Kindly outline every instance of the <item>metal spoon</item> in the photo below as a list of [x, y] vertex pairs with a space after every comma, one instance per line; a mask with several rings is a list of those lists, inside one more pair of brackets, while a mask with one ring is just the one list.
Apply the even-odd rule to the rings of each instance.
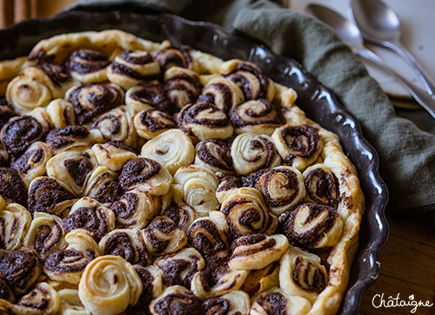
[[376, 54], [364, 47], [362, 36], [357, 27], [338, 13], [326, 7], [315, 4], [311, 4], [305, 9], [305, 11], [331, 27], [343, 41], [347, 43], [352, 49], [355, 54], [363, 58], [372, 62], [389, 74], [398, 78], [400, 82], [418, 103], [435, 118], [435, 100], [422, 90], [394, 70], [389, 66]]
[[354, 20], [361, 32], [364, 40], [379, 45], [386, 47], [396, 52], [408, 63], [418, 76], [428, 94], [435, 95], [435, 86], [430, 76], [423, 68], [409, 51], [401, 44], [400, 39], [401, 34], [400, 25], [400, 21], [396, 13], [384, 3], [380, 0], [351, 0], [351, 11]]

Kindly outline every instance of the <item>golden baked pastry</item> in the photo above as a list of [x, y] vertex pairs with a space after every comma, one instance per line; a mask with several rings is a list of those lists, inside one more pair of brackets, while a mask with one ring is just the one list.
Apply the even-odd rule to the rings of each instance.
[[39, 42], [27, 57], [0, 62], [0, 81], [7, 83], [0, 97], [0, 311], [9, 314], [273, 314], [336, 314], [348, 281], [350, 268], [357, 246], [358, 232], [364, 208], [364, 200], [355, 169], [343, 151], [337, 136], [309, 119], [297, 104], [297, 94], [293, 89], [274, 82], [257, 65], [241, 60], [223, 60], [184, 45], [174, 46], [167, 42], [155, 43], [118, 30], [59, 35]]

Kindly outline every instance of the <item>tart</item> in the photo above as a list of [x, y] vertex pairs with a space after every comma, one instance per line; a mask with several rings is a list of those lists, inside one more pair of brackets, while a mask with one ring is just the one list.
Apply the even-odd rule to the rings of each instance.
[[297, 92], [274, 81], [253, 63], [235, 59], [225, 61], [187, 46], [153, 42], [118, 30], [59, 35], [39, 42], [27, 57], [0, 62], [1, 129], [0, 168], [0, 311], [9, 314], [282, 314], [333, 314], [337, 312], [349, 278], [350, 267], [358, 245], [358, 233], [364, 208], [364, 199], [355, 168], [344, 152], [336, 135], [308, 118], [297, 104]]

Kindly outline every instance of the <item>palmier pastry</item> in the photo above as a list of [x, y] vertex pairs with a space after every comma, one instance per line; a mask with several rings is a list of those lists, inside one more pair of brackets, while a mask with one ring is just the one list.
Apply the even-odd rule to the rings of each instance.
[[166, 288], [160, 296], [151, 302], [150, 307], [151, 314], [155, 315], [172, 314], [182, 314], [199, 315], [204, 314], [203, 307], [201, 300], [196, 296], [189, 290], [184, 287], [179, 285], [175, 285]]
[[110, 64], [109, 59], [103, 54], [97, 51], [88, 49], [80, 49], [71, 53], [71, 54], [66, 62], [66, 66], [74, 80], [84, 84], [89, 83], [93, 83], [102, 82], [107, 80], [107, 68]]
[[138, 274], [142, 282], [143, 286], [143, 290], [141, 295], [137, 304], [131, 307], [126, 312], [134, 314], [138, 313], [139, 314], [144, 313], [149, 314], [149, 306], [152, 300], [158, 297], [162, 293], [163, 289], [163, 284], [162, 275], [158, 267], [151, 265], [144, 267], [140, 265], [133, 265], [133, 267]]
[[192, 223], [197, 219], [198, 215], [194, 209], [190, 206], [184, 203], [179, 204], [172, 202], [167, 208], [162, 211], [162, 215], [163, 215], [171, 219], [177, 226], [181, 230], [187, 233], [187, 231]]
[[208, 298], [210, 299], [205, 300], [203, 304], [205, 313], [207, 315], [216, 315], [220, 314], [225, 315], [248, 315], [250, 308], [250, 299], [247, 293], [239, 290], [235, 290], [219, 297]]
[[61, 153], [61, 152], [69, 150], [76, 150], [85, 149], [97, 142], [103, 142], [103, 138], [101, 132], [98, 130], [89, 130], [82, 126], [78, 126], [74, 125], [72, 126], [68, 126], [64, 128], [58, 129], [52, 129], [48, 134], [46, 138], [46, 142], [55, 154]]
[[102, 203], [110, 203], [115, 201], [119, 199], [123, 193], [123, 191], [118, 181], [118, 175], [105, 166], [99, 166], [93, 170], [88, 179], [86, 185], [84, 192], [85, 195], [94, 199]]
[[196, 151], [195, 164], [206, 167], [216, 174], [217, 176], [221, 175], [225, 175], [234, 173], [230, 149], [226, 141], [220, 140], [212, 139], [210, 140], [206, 140], [199, 142], [196, 146]]
[[230, 80], [225, 78], [218, 77], [210, 80], [203, 88], [198, 100], [201, 102], [207, 102], [212, 103], [227, 114], [231, 113], [236, 106], [240, 104], [244, 101], [244, 96], [242, 91], [235, 83]]
[[190, 54], [190, 48], [184, 44], [179, 46], [172, 46], [164, 48], [159, 51], [154, 55], [155, 59], [159, 62], [161, 69], [165, 71], [170, 68], [175, 66], [176, 67], [191, 69], [193, 68], [193, 62], [192, 58]]
[[[24, 207], [19, 204], [15, 203], [11, 203], [6, 206], [0, 207], [0, 249], [3, 249], [7, 251], [18, 250], [23, 244], [24, 239], [31, 225], [32, 219], [31, 214]], [[4, 202], [3, 198], [0, 199]]]
[[158, 110], [148, 109], [140, 112], [135, 116], [134, 121], [134, 125], [136, 129], [138, 135], [143, 138], [149, 140], [166, 131], [170, 129], [176, 128], [177, 125], [173, 118], [168, 114], [164, 112]]
[[28, 293], [19, 300], [15, 306], [15, 309], [18, 314], [53, 315], [57, 314], [60, 307], [60, 298], [57, 292], [50, 285], [45, 282], [40, 282]]
[[132, 87], [143, 81], [151, 81], [159, 78], [160, 74], [160, 67], [159, 63], [155, 61], [151, 54], [146, 51], [136, 50], [137, 51], [125, 50], [120, 55], [116, 56], [114, 60], [108, 68], [107, 72], [107, 76], [110, 81], [117, 84], [125, 89]]
[[335, 207], [338, 201], [338, 194], [336, 180], [332, 172], [323, 164], [317, 164], [307, 168], [303, 174], [305, 179], [304, 181], [308, 199], [313, 202], [330, 206]]
[[268, 290], [257, 295], [253, 299], [252, 304], [250, 312], [251, 315], [261, 315], [276, 314], [285, 315], [298, 314], [302, 315], [306, 314], [310, 311], [311, 307], [311, 303], [306, 299], [301, 297], [288, 294], [281, 289], [276, 287], [275, 287]]
[[22, 177], [21, 172], [13, 168], [5, 167], [0, 167], [0, 195], [9, 203], [18, 203], [25, 206], [27, 205], [27, 195], [25, 183], [23, 181]]
[[220, 183], [217, 189], [216, 194], [217, 200], [222, 204], [224, 200], [234, 193], [237, 192], [237, 189], [242, 187], [243, 185], [243, 181], [240, 177], [231, 175], [229, 175], [222, 178], [221, 177]]
[[96, 158], [99, 165], [105, 166], [114, 171], [119, 171], [127, 161], [131, 160], [136, 158], [137, 156], [130, 148], [115, 142], [108, 142], [103, 144], [95, 144], [92, 146], [92, 150]]
[[125, 97], [125, 102], [127, 106], [133, 109], [137, 112], [148, 109], [155, 109], [163, 111], [172, 111], [172, 106], [166, 94], [165, 88], [163, 84], [159, 83], [151, 82], [153, 83], [144, 82], [139, 85], [131, 87], [127, 91]]
[[135, 305], [138, 301], [143, 289], [142, 281], [132, 265], [119, 256], [104, 255], [95, 259], [87, 265], [85, 269], [79, 285], [79, 297], [86, 309], [94, 315], [114, 315], [119, 314], [126, 310], [129, 306]]
[[50, 119], [50, 121], [54, 128], [61, 129], [71, 125], [76, 125], [76, 120], [73, 105], [69, 102], [62, 98], [58, 98], [50, 102], [46, 108], [46, 111]]
[[172, 67], [164, 73], [165, 89], [167, 92], [167, 96], [172, 104], [175, 108], [179, 109], [183, 108], [187, 104], [195, 103], [197, 99], [202, 88], [198, 75], [193, 71], [178, 67]]

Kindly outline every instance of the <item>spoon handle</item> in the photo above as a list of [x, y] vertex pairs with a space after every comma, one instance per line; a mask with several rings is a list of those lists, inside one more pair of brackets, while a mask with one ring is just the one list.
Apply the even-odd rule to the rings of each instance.
[[401, 56], [410, 66], [415, 72], [418, 76], [428, 94], [435, 95], [435, 86], [430, 76], [423, 68], [420, 64], [415, 58], [409, 51], [408, 49], [399, 42], [383, 42], [384, 46], [391, 49]]
[[418, 103], [435, 119], [435, 99], [434, 99], [411, 82], [398, 73], [394, 70], [388, 65], [377, 55], [371, 51], [367, 49], [362, 49], [354, 52], [361, 57], [372, 62], [378, 66], [391, 75], [396, 76], [402, 84]]

